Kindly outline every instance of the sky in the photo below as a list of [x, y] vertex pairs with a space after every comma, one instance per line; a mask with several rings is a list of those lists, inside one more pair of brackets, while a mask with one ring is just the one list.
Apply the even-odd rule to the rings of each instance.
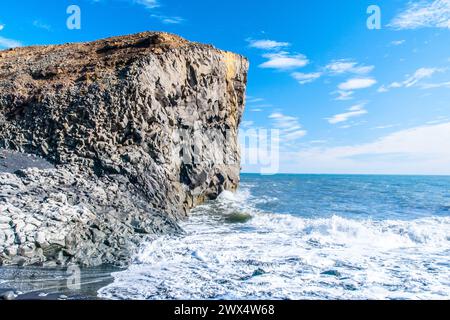
[[[267, 134], [270, 148], [264, 148], [264, 143], [243, 145], [243, 172], [262, 172], [268, 168], [276, 173], [397, 174], [450, 174], [450, 0], [316, 0], [242, 1], [230, 0], [225, 2], [201, 0], [54, 0], [45, 1], [21, 0], [0, 2], [0, 49], [22, 46], [87, 41], [150, 30], [173, 32], [189, 40], [212, 44], [218, 48], [242, 54], [250, 60], [246, 108], [241, 129], [241, 142]], [[80, 7], [80, 29], [67, 28], [68, 8], [71, 4]]]

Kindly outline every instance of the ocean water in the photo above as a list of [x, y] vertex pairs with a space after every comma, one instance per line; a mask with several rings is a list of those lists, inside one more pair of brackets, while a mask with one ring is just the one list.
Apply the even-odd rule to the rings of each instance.
[[209, 202], [195, 209], [190, 219], [182, 224], [186, 234], [159, 238], [144, 245], [128, 269], [113, 274], [114, 281], [97, 292], [100, 297], [114, 299], [450, 299], [450, 177], [373, 176], [301, 175], [283, 175], [271, 176], [243, 175], [241, 187], [236, 194], [226, 192], [217, 200]]

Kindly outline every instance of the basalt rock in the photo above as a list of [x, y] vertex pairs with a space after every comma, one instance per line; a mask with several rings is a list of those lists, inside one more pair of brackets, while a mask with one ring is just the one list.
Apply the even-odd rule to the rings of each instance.
[[78, 263], [84, 265], [96, 265], [104, 263], [125, 263], [142, 240], [162, 234], [181, 232], [176, 221], [186, 217], [190, 209], [208, 199], [214, 199], [224, 190], [235, 190], [239, 183], [240, 155], [237, 138], [238, 128], [243, 111], [248, 62], [241, 56], [206, 45], [193, 43], [171, 34], [147, 32], [130, 36], [118, 37], [87, 43], [12, 49], [0, 52], [0, 146], [3, 150], [0, 160], [0, 261], [4, 264], [53, 264]]

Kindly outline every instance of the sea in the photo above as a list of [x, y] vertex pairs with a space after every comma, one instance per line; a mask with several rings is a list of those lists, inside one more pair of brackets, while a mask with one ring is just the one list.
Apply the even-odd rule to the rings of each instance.
[[216, 200], [208, 202], [194, 210], [189, 219], [181, 223], [185, 233], [175, 236], [164, 236], [144, 244], [128, 269], [112, 273], [112, 282], [96, 291], [98, 298], [115, 299], [304, 299], [336, 300], [349, 299], [387, 299], [391, 300], [450, 299], [450, 177], [440, 176], [316, 175], [283, 175], [267, 176], [243, 174], [239, 190], [235, 193], [225, 192]]

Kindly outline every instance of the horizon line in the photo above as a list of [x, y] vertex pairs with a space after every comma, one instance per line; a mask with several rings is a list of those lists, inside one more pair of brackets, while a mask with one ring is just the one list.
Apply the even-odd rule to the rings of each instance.
[[263, 176], [267, 176], [288, 175], [327, 175], [332, 176], [330, 175], [339, 176], [404, 176], [415, 177], [413, 176], [420, 177], [450, 177], [450, 173], [446, 174], [445, 173], [441, 174], [437, 174], [407, 173], [351, 173], [294, 173], [282, 172], [274, 174], [263, 174], [259, 172], [242, 172], [239, 174], [247, 174]]

